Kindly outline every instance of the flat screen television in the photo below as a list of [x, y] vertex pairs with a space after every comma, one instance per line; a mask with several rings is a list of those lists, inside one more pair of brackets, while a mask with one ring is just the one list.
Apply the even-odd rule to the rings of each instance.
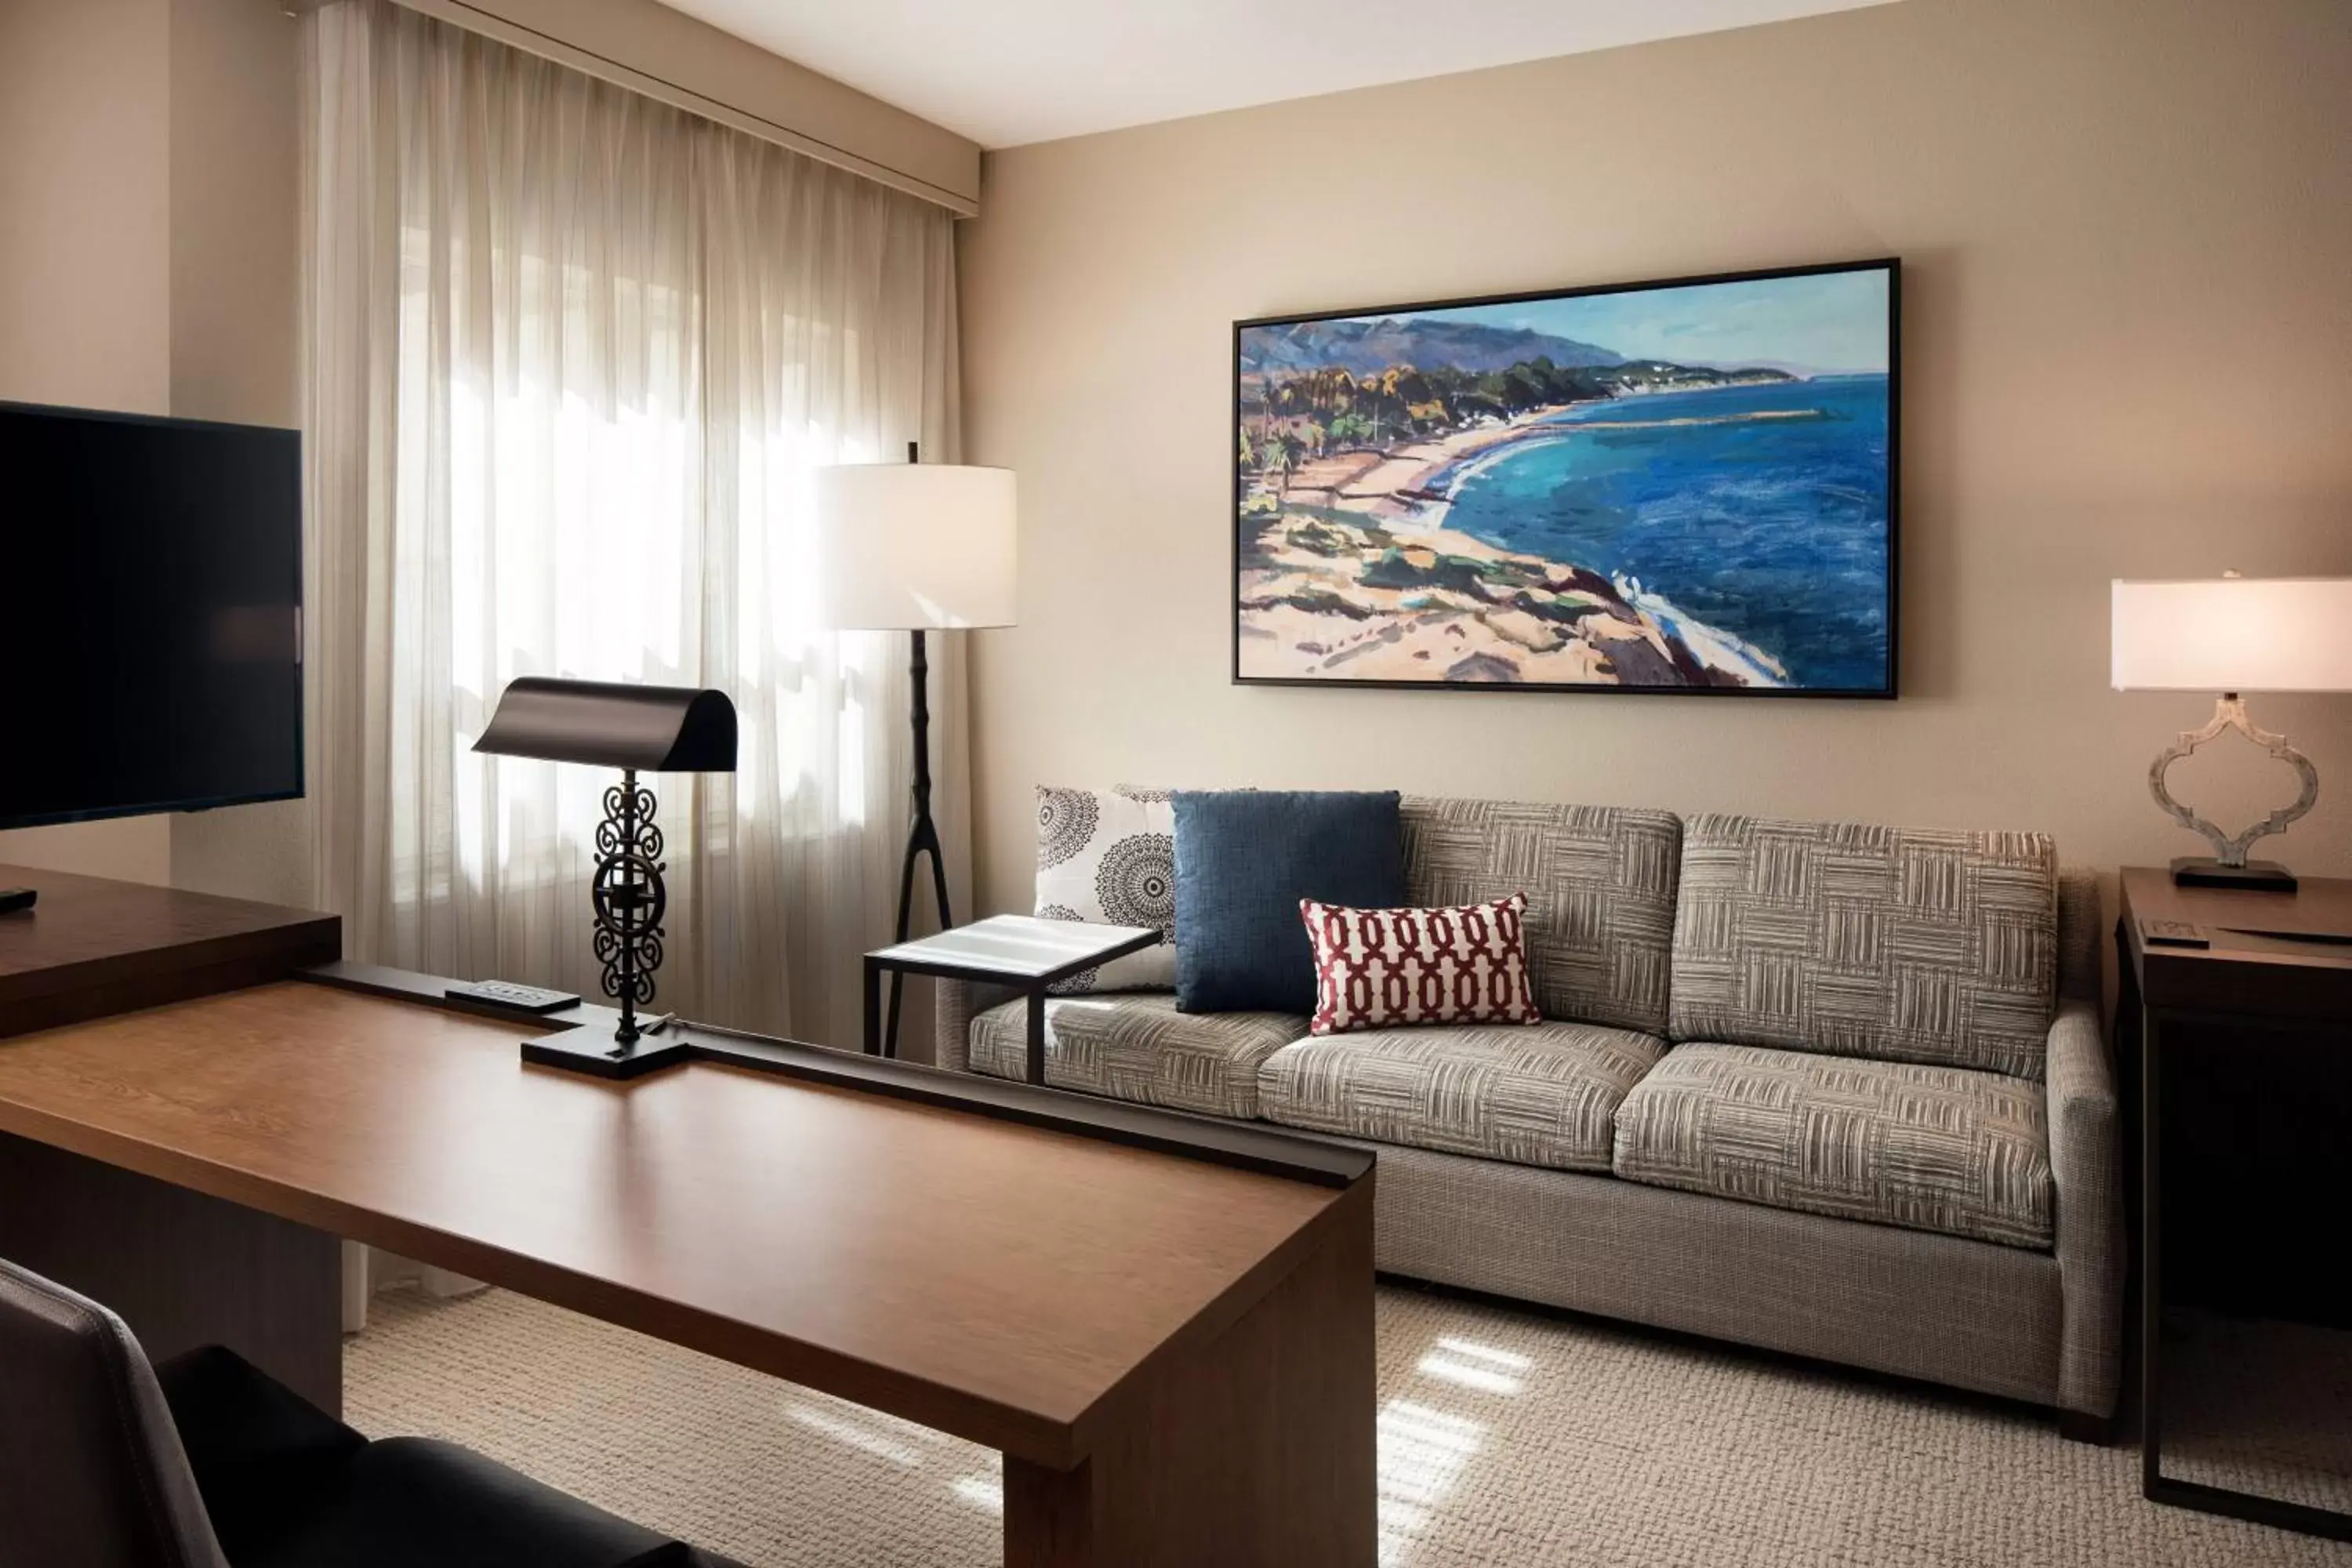
[[0, 403], [0, 828], [299, 797], [303, 788], [299, 442], [295, 431]]

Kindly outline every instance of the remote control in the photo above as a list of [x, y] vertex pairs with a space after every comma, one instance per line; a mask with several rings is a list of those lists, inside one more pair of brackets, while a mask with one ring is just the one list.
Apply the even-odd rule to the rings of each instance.
[[29, 911], [35, 907], [37, 896], [37, 890], [30, 888], [0, 889], [0, 915]]
[[2173, 921], [2144, 920], [2140, 923], [2143, 939], [2147, 944], [2192, 948], [2209, 948], [2210, 943], [2202, 928], [2190, 922]]
[[535, 1014], [551, 1013], [578, 1004], [582, 997], [573, 994], [498, 980], [450, 984], [445, 993], [449, 997], [485, 1003]]

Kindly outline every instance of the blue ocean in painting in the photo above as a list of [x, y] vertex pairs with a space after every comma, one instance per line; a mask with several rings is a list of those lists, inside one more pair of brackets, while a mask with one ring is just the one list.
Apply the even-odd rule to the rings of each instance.
[[1446, 525], [1505, 548], [1633, 579], [1695, 618], [1731, 633], [1780, 660], [1797, 687], [1874, 690], [1885, 682], [1888, 630], [1888, 378], [1876, 374], [1635, 396], [1579, 405], [1544, 422], [1559, 438], [1533, 437], [1467, 464], [1454, 478]]

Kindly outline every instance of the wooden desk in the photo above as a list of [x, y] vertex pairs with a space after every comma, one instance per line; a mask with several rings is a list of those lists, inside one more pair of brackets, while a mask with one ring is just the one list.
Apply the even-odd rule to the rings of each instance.
[[[304, 1281], [269, 1329], [280, 1366], [336, 1350], [338, 1318], [314, 1276], [337, 1236], [386, 1247], [1003, 1450], [1006, 1560], [1014, 1564], [1370, 1564], [1376, 1555], [1370, 1159], [1349, 1150], [1006, 1084], [977, 1086], [928, 1069], [776, 1043], [772, 1072], [698, 1063], [620, 1085], [520, 1063], [519, 1043], [534, 1026], [295, 979], [0, 1041], [0, 1252], [26, 1245], [34, 1268], [95, 1269], [142, 1337], [197, 1298], [261, 1299], [288, 1275]], [[171, 1227], [161, 1189], [198, 1197], [217, 1256], [172, 1253], [123, 1278], [128, 1237]]]
[[[2344, 1309], [2329, 1236], [2341, 1203], [2340, 1121], [2352, 1066], [2352, 880], [2305, 879], [2294, 894], [2176, 887], [2165, 869], [2126, 868], [2120, 876], [2118, 1056], [2126, 1108], [2142, 1153], [2137, 1203], [2142, 1313], [2143, 1493], [2151, 1500], [2352, 1540], [2352, 1515], [2167, 1476], [2162, 1458], [2166, 1432], [2164, 1314], [2168, 1301], [2224, 1295], [2207, 1303], [2294, 1318]], [[2221, 1159], [2202, 1162], [2209, 1182], [2168, 1184], [2168, 1166], [2197, 1121], [2227, 1143]], [[2198, 928], [2210, 945], [2187, 948], [2149, 942], [2144, 921], [2180, 921]], [[2235, 1172], [2239, 1191], [2214, 1190], [2213, 1171]], [[2203, 1234], [2212, 1256], [2185, 1255], [2184, 1242]], [[2317, 1208], [2316, 1222], [2292, 1213], [2297, 1200]]]

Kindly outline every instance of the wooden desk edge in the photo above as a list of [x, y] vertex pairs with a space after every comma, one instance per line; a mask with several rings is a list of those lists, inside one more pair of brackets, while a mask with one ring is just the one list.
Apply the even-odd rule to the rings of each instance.
[[[684, 1061], [714, 1063], [923, 1104], [1328, 1187], [1346, 1187], [1371, 1172], [1375, 1157], [1367, 1151], [1268, 1127], [1244, 1126], [1203, 1117], [749, 1033], [691, 1024], [676, 1026], [691, 1047]], [[450, 980], [348, 961], [300, 972], [289, 978], [393, 998], [542, 1031], [611, 1026], [612, 1010], [587, 1005], [540, 1016], [446, 995]]]
[[1349, 1226], [1360, 1226], [1370, 1237], [1374, 1184], [1369, 1173], [1262, 1259], [1217, 1299], [1157, 1348], [1077, 1418], [1073, 1430], [1073, 1465], [1095, 1450], [1105, 1436], [1127, 1418], [1126, 1406], [1148, 1395], [1156, 1380], [1176, 1369], [1199, 1348], [1210, 1345], [1315, 1255], [1342, 1242]]
[[157, 950], [101, 954], [0, 976], [0, 1037], [6, 1037], [237, 989], [279, 978], [331, 959], [341, 950], [341, 917], [319, 913], [272, 924], [201, 937]]

